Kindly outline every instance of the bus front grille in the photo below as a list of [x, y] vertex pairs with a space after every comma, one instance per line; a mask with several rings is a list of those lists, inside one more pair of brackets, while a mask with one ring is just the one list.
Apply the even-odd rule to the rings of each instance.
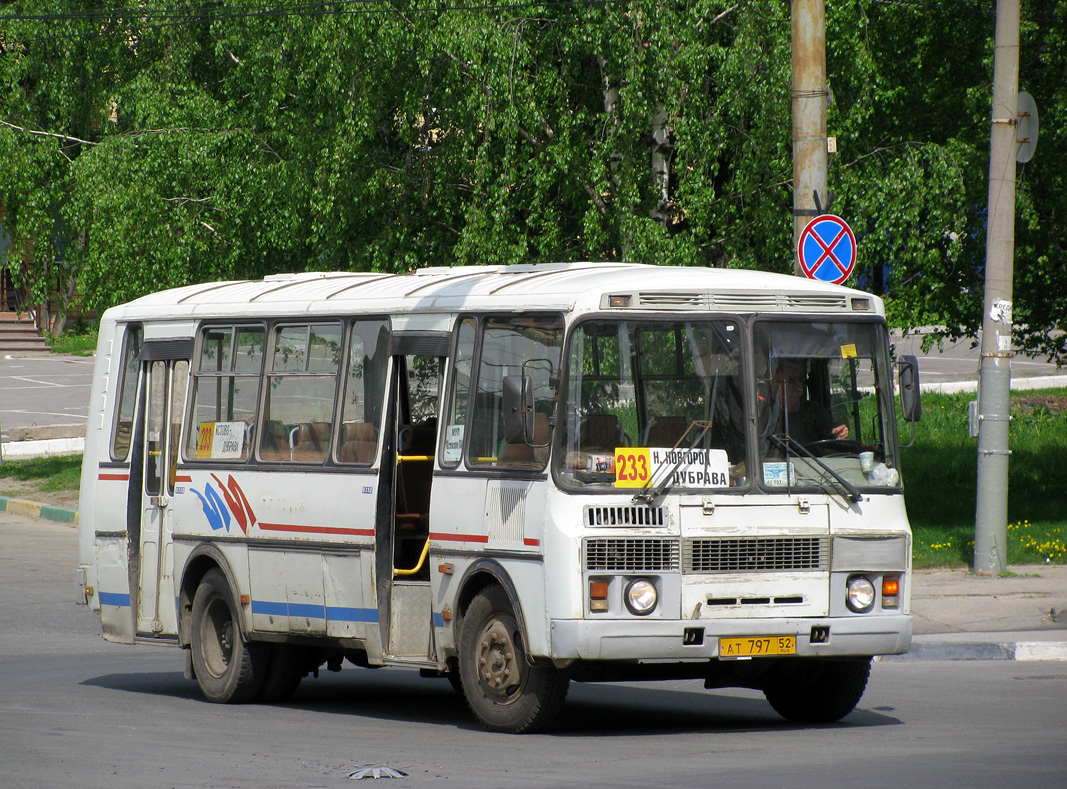
[[694, 539], [685, 542], [683, 572], [690, 573], [780, 572], [785, 571], [811, 571], [826, 570], [828, 565], [828, 542], [825, 537], [814, 536], [808, 537], [744, 538]]
[[676, 540], [656, 538], [597, 538], [586, 540], [584, 562], [586, 571], [601, 572], [631, 572], [676, 571], [679, 565], [678, 544]]
[[663, 526], [667, 524], [666, 508], [662, 507], [638, 506], [623, 506], [586, 506], [585, 511], [585, 523], [589, 526]]

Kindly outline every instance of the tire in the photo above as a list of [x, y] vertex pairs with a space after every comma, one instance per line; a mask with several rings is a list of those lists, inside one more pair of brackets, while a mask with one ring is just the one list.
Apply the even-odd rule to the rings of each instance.
[[305, 674], [308, 661], [305, 648], [288, 644], [273, 644], [269, 646], [270, 660], [259, 695], [259, 700], [268, 703], [283, 702], [291, 698], [300, 685]]
[[462, 690], [473, 715], [487, 730], [506, 733], [530, 733], [543, 730], [552, 723], [561, 711], [569, 685], [569, 675], [553, 667], [529, 665], [521, 633], [506, 594], [499, 586], [491, 586], [476, 595], [466, 613], [460, 630], [459, 647], [459, 667]]
[[764, 682], [763, 694], [776, 712], [789, 721], [800, 723], [828, 723], [838, 721], [853, 711], [864, 693], [870, 673], [871, 658], [833, 660], [832, 659], [783, 659]]
[[204, 575], [194, 597], [191, 618], [191, 648], [193, 667], [203, 695], [213, 703], [242, 703], [254, 700], [262, 689], [270, 655], [265, 644], [244, 641], [228, 584], [221, 570], [214, 568]]

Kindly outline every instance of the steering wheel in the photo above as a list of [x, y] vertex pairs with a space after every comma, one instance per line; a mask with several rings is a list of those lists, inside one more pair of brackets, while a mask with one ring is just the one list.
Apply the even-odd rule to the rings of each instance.
[[804, 445], [807, 450], [817, 457], [838, 457], [857, 456], [861, 450], [861, 446], [858, 441], [847, 439], [822, 439]]

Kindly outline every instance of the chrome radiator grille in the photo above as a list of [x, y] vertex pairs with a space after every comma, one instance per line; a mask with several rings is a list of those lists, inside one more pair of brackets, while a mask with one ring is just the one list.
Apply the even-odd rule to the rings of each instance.
[[587, 571], [604, 572], [628, 572], [677, 571], [679, 562], [677, 540], [656, 538], [595, 538], [586, 540], [584, 546], [584, 566]]
[[828, 542], [826, 537], [808, 537], [740, 538], [696, 539], [686, 541], [684, 554], [683, 573], [721, 573], [826, 570], [828, 565]]

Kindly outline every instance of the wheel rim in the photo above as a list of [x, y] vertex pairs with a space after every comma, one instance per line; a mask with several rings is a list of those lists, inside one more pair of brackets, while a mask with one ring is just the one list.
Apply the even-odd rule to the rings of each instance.
[[486, 624], [480, 635], [477, 654], [477, 663], [480, 682], [486, 693], [496, 703], [506, 703], [521, 696], [519, 692], [523, 679], [522, 663], [512, 634], [501, 620], [495, 619]]
[[233, 652], [235, 633], [234, 622], [228, 606], [221, 599], [215, 599], [205, 610], [202, 623], [201, 634], [202, 653], [206, 667], [213, 676], [222, 677], [226, 672], [230, 664]]

